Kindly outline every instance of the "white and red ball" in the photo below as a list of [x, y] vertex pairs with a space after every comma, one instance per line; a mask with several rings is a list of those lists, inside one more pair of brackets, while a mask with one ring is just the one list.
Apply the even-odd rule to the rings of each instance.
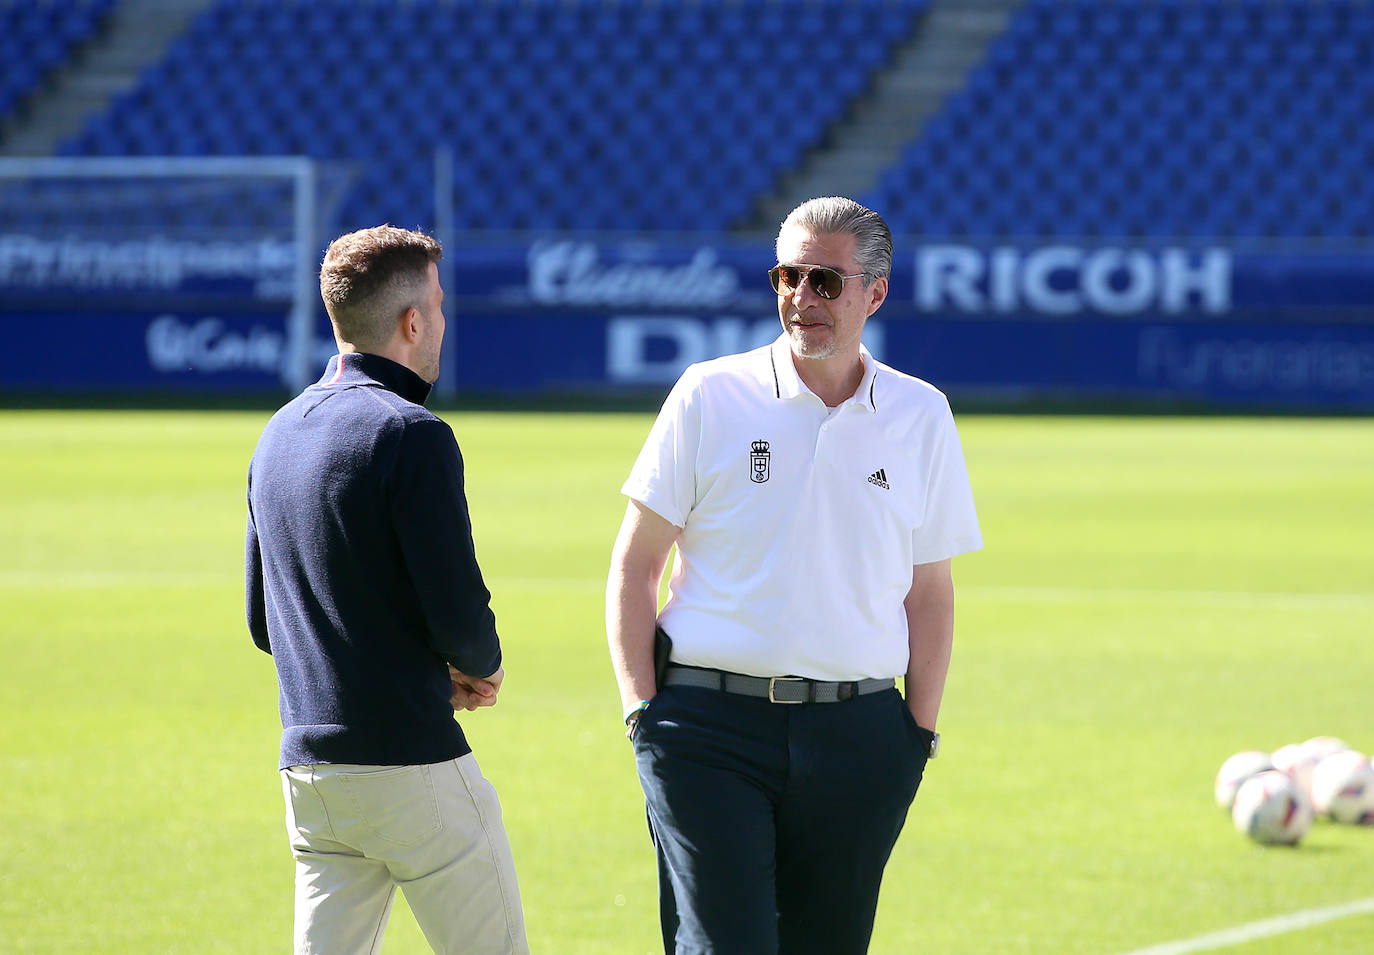
[[1288, 775], [1310, 800], [1312, 772], [1320, 757], [1317, 751], [1308, 749], [1305, 743], [1292, 743], [1276, 749], [1272, 755], [1274, 768]]
[[1328, 736], [1318, 736], [1308, 739], [1300, 745], [1304, 754], [1318, 762], [1326, 757], [1352, 748], [1344, 741], [1336, 737]]
[[1312, 773], [1312, 799], [1314, 810], [1338, 823], [1361, 825], [1374, 825], [1374, 765], [1361, 753], [1351, 750], [1328, 755], [1318, 763]]
[[1259, 844], [1295, 845], [1310, 829], [1313, 819], [1313, 810], [1307, 794], [1289, 775], [1278, 770], [1266, 770], [1246, 780], [1239, 788], [1232, 809], [1232, 818], [1236, 828]]
[[1216, 777], [1214, 788], [1215, 800], [1220, 808], [1230, 811], [1233, 805], [1237, 791], [1246, 780], [1262, 771], [1275, 769], [1269, 753], [1258, 750], [1246, 750], [1234, 754], [1223, 763]]

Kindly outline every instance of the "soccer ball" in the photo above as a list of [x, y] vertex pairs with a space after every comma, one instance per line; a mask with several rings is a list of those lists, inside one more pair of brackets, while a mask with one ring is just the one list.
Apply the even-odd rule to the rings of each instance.
[[1272, 760], [1274, 768], [1289, 775], [1310, 801], [1312, 772], [1319, 758], [1317, 752], [1308, 749], [1306, 744], [1293, 743], [1284, 746], [1273, 752]]
[[1352, 749], [1349, 745], [1339, 738], [1328, 736], [1319, 736], [1309, 739], [1300, 745], [1305, 756], [1315, 757], [1315, 761], [1319, 762], [1327, 756]]
[[1351, 749], [1325, 757], [1313, 770], [1312, 781], [1313, 808], [1316, 812], [1329, 816], [1337, 823], [1364, 825], [1374, 825], [1374, 767], [1364, 755]]
[[1277, 770], [1266, 770], [1248, 779], [1239, 788], [1232, 810], [1232, 818], [1236, 828], [1258, 843], [1294, 845], [1308, 832], [1313, 820], [1313, 813], [1310, 800], [1289, 775]]
[[1269, 753], [1257, 750], [1249, 750], [1235, 753], [1223, 763], [1216, 778], [1214, 792], [1217, 805], [1226, 811], [1230, 811], [1234, 803], [1237, 791], [1246, 780], [1260, 772], [1275, 768]]

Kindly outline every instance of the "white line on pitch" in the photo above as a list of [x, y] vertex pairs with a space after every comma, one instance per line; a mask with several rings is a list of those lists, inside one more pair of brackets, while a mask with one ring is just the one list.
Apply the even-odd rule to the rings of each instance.
[[1366, 914], [1374, 914], [1374, 896], [1339, 905], [1304, 910], [1241, 925], [1209, 934], [1132, 951], [1125, 955], [1176, 955], [1213, 950], [1299, 930], [1339, 919]]

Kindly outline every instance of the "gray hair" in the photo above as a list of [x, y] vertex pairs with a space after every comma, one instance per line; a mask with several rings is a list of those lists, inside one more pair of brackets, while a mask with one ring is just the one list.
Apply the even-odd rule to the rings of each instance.
[[849, 234], [855, 238], [855, 259], [864, 274], [864, 286], [868, 285], [874, 278], [890, 276], [893, 246], [891, 231], [880, 215], [849, 198], [832, 196], [815, 198], [805, 201], [794, 209], [781, 224], [778, 239], [788, 227], [798, 227], [814, 235], [837, 234]]

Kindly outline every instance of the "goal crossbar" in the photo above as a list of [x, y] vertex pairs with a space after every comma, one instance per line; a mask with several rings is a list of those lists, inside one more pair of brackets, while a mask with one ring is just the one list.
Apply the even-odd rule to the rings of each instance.
[[311, 158], [299, 156], [271, 157], [0, 157], [0, 180], [33, 179], [91, 179], [274, 178], [292, 182], [292, 210], [294, 253], [292, 280], [291, 311], [287, 323], [287, 360], [282, 371], [285, 384], [297, 390], [313, 380], [312, 348], [316, 293], [315, 283], [316, 225], [316, 164]]

